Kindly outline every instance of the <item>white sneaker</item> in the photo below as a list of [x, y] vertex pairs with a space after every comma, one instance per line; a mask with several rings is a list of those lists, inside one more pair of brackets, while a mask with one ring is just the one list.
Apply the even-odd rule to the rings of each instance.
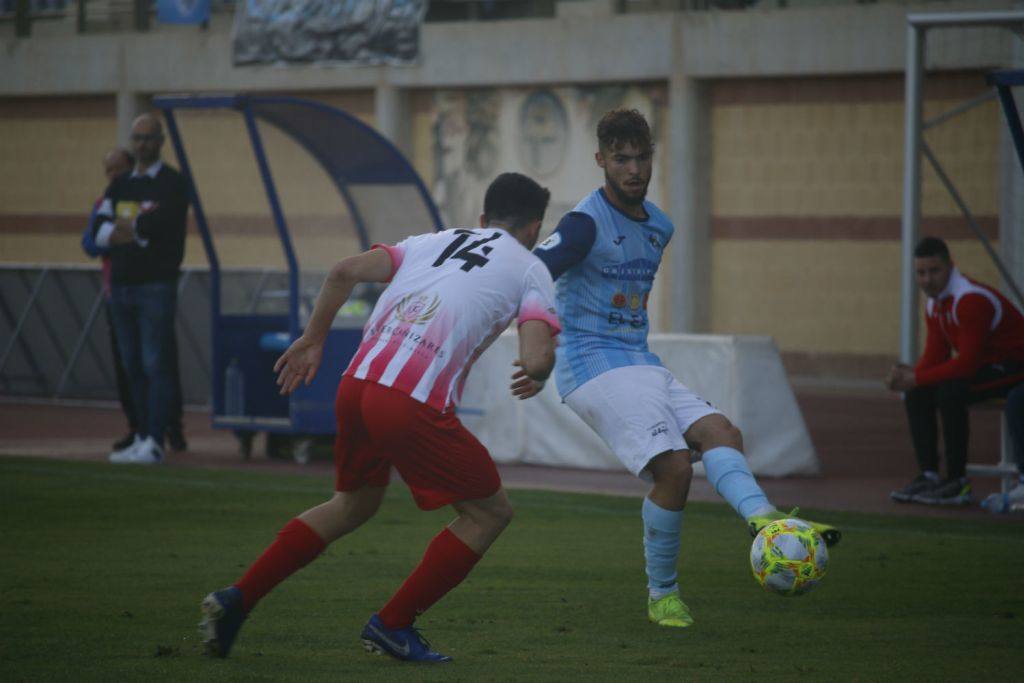
[[115, 461], [119, 463], [136, 464], [146, 464], [150, 465], [159, 464], [163, 461], [164, 454], [162, 449], [155, 441], [152, 437], [148, 437], [144, 440], [142, 440], [125, 453], [124, 458]]
[[129, 455], [144, 441], [139, 434], [135, 434], [133, 442], [127, 446], [119, 450], [115, 450], [110, 453], [108, 457], [109, 462], [114, 463], [123, 463], [130, 462]]
[[983, 508], [987, 509], [990, 513], [999, 514], [1024, 511], [1024, 483], [1018, 483], [1015, 487], [1005, 494], [1001, 493], [995, 493], [991, 494], [984, 499], [981, 504]]

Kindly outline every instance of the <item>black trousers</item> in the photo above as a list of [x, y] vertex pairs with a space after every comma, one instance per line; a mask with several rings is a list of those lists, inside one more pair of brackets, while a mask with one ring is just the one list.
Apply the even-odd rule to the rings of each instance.
[[931, 386], [919, 386], [905, 393], [904, 398], [915, 455], [922, 471], [938, 471], [938, 444], [939, 422], [941, 418], [943, 444], [947, 469], [947, 478], [953, 479], [965, 476], [968, 453], [969, 429], [968, 406], [988, 399], [1007, 396], [1014, 387], [1024, 382], [1024, 365], [1012, 364], [984, 366], [974, 378], [950, 380]]
[[[107, 315], [108, 327], [119, 402], [126, 417], [130, 433], [138, 433], [138, 421], [131, 393], [131, 385], [123, 364], [108, 301]], [[171, 342], [171, 358], [175, 390], [172, 402], [168, 425], [168, 434], [182, 436], [183, 404], [176, 338]]]

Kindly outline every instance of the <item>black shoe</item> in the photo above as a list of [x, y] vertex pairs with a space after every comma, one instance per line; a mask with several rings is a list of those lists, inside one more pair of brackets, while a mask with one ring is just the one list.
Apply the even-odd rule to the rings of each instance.
[[187, 451], [188, 447], [187, 443], [181, 431], [171, 431], [167, 433], [167, 443], [170, 451], [175, 452], [183, 452]]
[[913, 496], [912, 501], [920, 503], [938, 505], [967, 505], [972, 503], [970, 482], [965, 478], [946, 480], [937, 484]]
[[940, 483], [939, 481], [932, 479], [921, 473], [908, 484], [902, 488], [891, 492], [890, 496], [894, 501], [904, 503], [913, 501], [915, 496], [924, 492], [934, 487]]
[[112, 444], [112, 451], [121, 451], [127, 448], [135, 442], [135, 433], [131, 431], [122, 438]]
[[241, 591], [233, 586], [210, 594], [201, 602], [201, 610], [204, 617], [199, 626], [207, 655], [222, 658], [227, 657], [242, 625], [247, 616], [244, 612]]

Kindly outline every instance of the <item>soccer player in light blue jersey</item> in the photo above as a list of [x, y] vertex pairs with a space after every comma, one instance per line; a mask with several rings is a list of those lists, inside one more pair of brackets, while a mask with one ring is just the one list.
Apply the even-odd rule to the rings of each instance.
[[[757, 483], [743, 455], [742, 433], [716, 408], [680, 383], [648, 348], [648, 299], [663, 253], [675, 230], [669, 218], [645, 197], [652, 172], [653, 148], [649, 126], [639, 111], [618, 109], [608, 112], [598, 124], [596, 162], [606, 175], [604, 185], [591, 193], [561, 220], [554, 233], [534, 250], [556, 279], [558, 313], [563, 327], [561, 346], [557, 348], [556, 380], [562, 400], [597, 432], [630, 471], [653, 485], [642, 506], [649, 620], [663, 626], [686, 627], [694, 623], [688, 608], [678, 594], [677, 574], [682, 518], [692, 476], [692, 461], [701, 457], [713, 487], [747, 523], [753, 535], [772, 520], [786, 517], [772, 505]], [[831, 526], [812, 523], [830, 546], [838, 541], [841, 533]]]

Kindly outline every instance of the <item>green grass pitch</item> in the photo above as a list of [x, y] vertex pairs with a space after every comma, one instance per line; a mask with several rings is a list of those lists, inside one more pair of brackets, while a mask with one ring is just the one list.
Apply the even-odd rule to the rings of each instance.
[[165, 468], [152, 469], [0, 458], [0, 678], [6, 681], [95, 680], [310, 681], [314, 680], [553, 681], [985, 680], [1004, 679], [1021, 670], [1020, 645], [1024, 624], [1024, 544], [1021, 525], [837, 513], [826, 516], [846, 531], [843, 542], [832, 551], [829, 573], [815, 592], [793, 600], [764, 593], [750, 576], [746, 529], [724, 504], [690, 504], [685, 518], [681, 570], [683, 593], [697, 624], [688, 630], [659, 629], [647, 623], [638, 500], [607, 496], [519, 491], [510, 493], [518, 516], [466, 582], [419, 620], [427, 638], [456, 662], [438, 667], [407, 665], [364, 653], [357, 637], [366, 618], [385, 601], [418, 561], [427, 542], [451, 517], [450, 511], [418, 512], [400, 481], [392, 486], [380, 515], [266, 597], [245, 626], [229, 660], [202, 658], [196, 627], [199, 601], [207, 592], [234, 581], [290, 517], [327, 497], [330, 478]]

